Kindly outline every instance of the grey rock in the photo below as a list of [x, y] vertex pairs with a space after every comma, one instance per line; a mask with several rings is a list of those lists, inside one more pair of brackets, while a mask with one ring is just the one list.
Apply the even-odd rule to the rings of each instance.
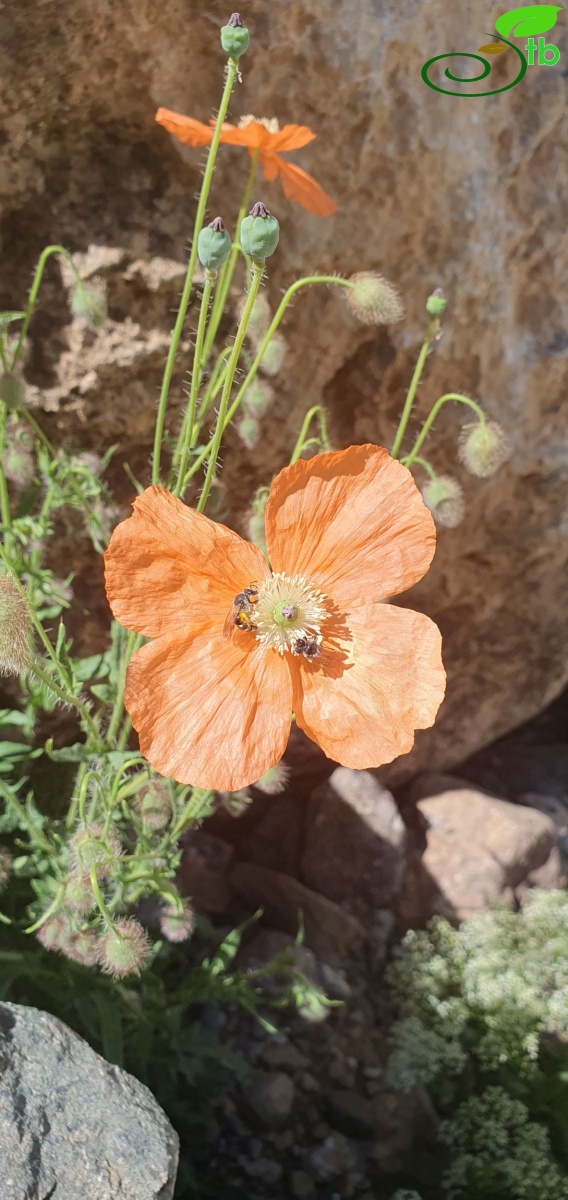
[[248, 1108], [253, 1116], [262, 1127], [269, 1129], [277, 1128], [285, 1123], [291, 1114], [295, 1096], [295, 1086], [290, 1076], [282, 1072], [269, 1072], [257, 1070], [243, 1081], [243, 1093]]
[[269, 1068], [284, 1070], [290, 1072], [307, 1069], [309, 1062], [308, 1058], [291, 1042], [279, 1043], [275, 1041], [270, 1043], [262, 1049], [260, 1056], [262, 1063]]
[[3, 1200], [47, 1200], [48, 1196], [61, 1200], [172, 1200], [178, 1159], [178, 1138], [150, 1091], [130, 1075], [99, 1057], [84, 1041], [55, 1018], [33, 1008], [0, 1003], [0, 1193]]
[[305, 846], [302, 862], [302, 877], [307, 885], [338, 904], [348, 903], [356, 909], [362, 904], [376, 908], [388, 904], [400, 892], [405, 871], [406, 830], [393, 796], [370, 772], [338, 767], [327, 782], [316, 789], [309, 804]]
[[347, 1138], [340, 1133], [332, 1133], [325, 1140], [310, 1156], [310, 1162], [316, 1179], [323, 1183], [335, 1180], [345, 1173], [353, 1169], [356, 1160]]

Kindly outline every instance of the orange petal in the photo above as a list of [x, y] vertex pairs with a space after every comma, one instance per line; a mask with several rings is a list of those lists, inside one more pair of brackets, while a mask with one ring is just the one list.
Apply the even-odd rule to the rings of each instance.
[[337, 211], [337, 206], [314, 179], [308, 174], [296, 165], [280, 158], [280, 172], [283, 189], [287, 198], [296, 202], [308, 211], [320, 216], [326, 216], [331, 215]]
[[272, 484], [265, 515], [268, 553], [274, 571], [288, 571], [307, 575], [342, 609], [397, 595], [421, 579], [428, 569], [435, 550], [435, 525], [410, 472], [381, 447], [361, 444], [339, 452], [322, 454], [283, 469]]
[[105, 581], [108, 599], [114, 615], [127, 628], [150, 637], [175, 629], [185, 631], [203, 623], [204, 614], [221, 629], [235, 596], [251, 582], [260, 580], [267, 575], [266, 561], [258, 548], [246, 542], [232, 531], [189, 508], [161, 487], [151, 486], [133, 502], [133, 515], [114, 530], [105, 557]]
[[181, 143], [193, 147], [204, 146], [212, 143], [213, 131], [206, 125], [194, 119], [161, 107], [156, 111], [155, 121], [165, 128], [177, 138]]
[[308, 127], [294, 124], [290, 124], [284, 126], [278, 133], [269, 135], [269, 147], [272, 152], [281, 152], [295, 150], [303, 147], [315, 139], [316, 135]]
[[230, 640], [203, 628], [193, 637], [171, 634], [146, 645], [133, 656], [127, 672], [125, 703], [139, 736], [141, 752], [158, 771], [183, 783], [209, 789], [236, 790], [253, 782], [283, 757], [289, 735], [292, 706], [292, 685], [288, 663], [274, 651], [267, 651], [248, 633], [237, 631]]
[[265, 179], [269, 181], [273, 181], [277, 178], [281, 168], [281, 161], [278, 155], [265, 151], [260, 153], [260, 161]]
[[376, 768], [409, 751], [414, 743], [414, 730], [431, 727], [444, 695], [445, 677], [441, 656], [441, 636], [436, 625], [423, 614], [385, 604], [370, 604], [359, 607], [347, 614], [330, 647], [324, 643], [322, 657], [317, 663], [306, 664], [297, 658], [290, 660], [294, 685], [293, 705], [297, 723], [328, 757], [342, 765], [357, 769]]
[[246, 146], [251, 149], [257, 149], [262, 147], [270, 136], [264, 125], [254, 120], [243, 128], [239, 128], [229, 123], [222, 124], [221, 140], [224, 144], [239, 145]]

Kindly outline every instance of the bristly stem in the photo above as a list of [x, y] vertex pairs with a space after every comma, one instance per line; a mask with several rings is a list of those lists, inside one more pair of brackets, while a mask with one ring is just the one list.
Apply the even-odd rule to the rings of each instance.
[[429, 463], [424, 459], [420, 457], [415, 457], [410, 461], [409, 457], [400, 460], [403, 465], [408, 467], [411, 465], [415, 465], [420, 466], [424, 469], [431, 479], [435, 479], [437, 475], [435, 471]]
[[238, 70], [238, 61], [230, 57], [227, 64], [225, 85], [208, 154], [195, 220], [191, 249], [184, 286], [166, 362], [158, 406], [155, 431], [152, 466], [152, 483], [157, 484], [160, 478], [160, 461], [167, 404], [175, 362], [182, 334], [192, 288], [198, 248], [198, 234], [203, 226], [213, 173], [222, 130]]
[[209, 305], [215, 278], [207, 271], [201, 301], [195, 347], [189, 401], [183, 422], [177, 478], [173, 492], [176, 497], [181, 496], [190, 451], [202, 373], [201, 365]]
[[103, 740], [95, 723], [85, 705], [69, 691], [65, 690], [39, 666], [37, 662], [32, 662], [28, 669], [47, 686], [65, 703], [75, 708], [95, 741], [98, 749], [104, 749]]
[[29, 295], [23, 322], [13, 355], [10, 369], [13, 371], [20, 356], [24, 341], [27, 334], [40, 288], [45, 267], [49, 257], [54, 254], [58, 254], [65, 258], [72, 270], [78, 283], [82, 283], [81, 277], [70, 253], [62, 246], [54, 244], [45, 248], [39, 258]]
[[427, 333], [421, 348], [410, 384], [402, 413], [390, 453], [393, 458], [397, 458], [404, 436], [412, 410], [418, 386], [431, 345], [438, 331], [438, 322], [432, 319], [429, 323]]
[[259, 150], [254, 150], [251, 164], [239, 213], [237, 218], [236, 231], [230, 254], [221, 271], [202, 354], [201, 367], [202, 372], [207, 364], [224, 310], [240, 251], [240, 232], [241, 224], [247, 213], [256, 175], [259, 154]]
[[449, 401], [453, 401], [464, 404], [475, 412], [481, 424], [485, 424], [486, 419], [483, 411], [479, 405], [470, 398], [458, 393], [447, 393], [438, 399], [432, 408], [414, 445], [409, 455], [403, 460], [406, 466], [410, 466], [417, 460], [417, 456], [434, 423], [439, 412], [444, 404]]
[[264, 263], [252, 263], [250, 288], [235, 338], [226, 372], [222, 394], [203, 488], [197, 507], [197, 512], [203, 512], [212, 484], [216, 469], [220, 446], [225, 426], [230, 395], [237, 366], [252, 311], [264, 272]]
[[320, 441], [324, 451], [329, 451], [330, 447], [327, 432], [327, 425], [325, 411], [322, 406], [316, 405], [309, 410], [306, 415], [292, 455], [290, 459], [290, 465], [293, 465], [300, 457], [304, 449], [319, 439], [307, 439], [307, 434], [312, 420], [316, 414], [319, 416], [320, 430]]

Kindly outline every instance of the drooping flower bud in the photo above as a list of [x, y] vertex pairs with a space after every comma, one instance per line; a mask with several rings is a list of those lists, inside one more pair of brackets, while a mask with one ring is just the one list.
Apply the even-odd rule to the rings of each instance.
[[266, 795], [276, 795], [284, 791], [288, 784], [291, 774], [291, 768], [281, 759], [277, 764], [264, 773], [260, 779], [255, 782], [254, 786]]
[[426, 310], [429, 315], [435, 317], [441, 317], [445, 311], [448, 302], [441, 288], [436, 288], [432, 294], [428, 298], [426, 302]]
[[254, 378], [244, 393], [242, 402], [247, 411], [258, 419], [262, 418], [270, 408], [274, 401], [274, 390], [267, 381]]
[[8, 850], [4, 847], [0, 847], [0, 892], [4, 889], [8, 881], [11, 872], [12, 860], [12, 856]]
[[31, 452], [32, 440], [29, 435], [29, 429], [14, 415], [10, 415], [7, 442], [2, 461], [4, 472], [7, 478], [20, 490], [25, 490], [32, 482], [35, 476], [35, 462]]
[[260, 424], [257, 418], [249, 413], [244, 413], [239, 420], [237, 424], [237, 431], [241, 439], [249, 450], [254, 448], [258, 442], [260, 435]]
[[103, 970], [116, 978], [123, 978], [132, 974], [139, 974], [146, 962], [150, 952], [150, 941], [141, 924], [135, 918], [121, 918], [115, 922], [115, 928], [102, 935], [99, 940], [98, 951], [98, 961]]
[[0, 401], [4, 403], [8, 409], [16, 409], [21, 406], [23, 399], [23, 389], [21, 381], [10, 371], [0, 374]]
[[194, 931], [195, 923], [194, 913], [188, 902], [184, 900], [181, 913], [173, 903], [164, 905], [160, 914], [160, 928], [163, 935], [172, 943], [179, 943], [187, 940]]
[[235, 792], [219, 792], [218, 796], [221, 804], [227, 813], [234, 818], [238, 818], [242, 816], [251, 803], [252, 798], [245, 788]]
[[92, 329], [100, 328], [104, 323], [107, 317], [107, 308], [105, 299], [101, 292], [92, 287], [88, 287], [83, 284], [77, 284], [71, 298], [71, 309], [73, 316], [82, 321]]
[[438, 524], [449, 528], [453, 528], [459, 525], [464, 517], [465, 505], [462, 488], [457, 480], [449, 476], [441, 475], [427, 481], [422, 487], [423, 498]]
[[347, 302], [354, 315], [364, 324], [392, 324], [401, 320], [405, 313], [404, 305], [396, 288], [379, 274], [371, 272], [361, 272], [351, 277], [350, 283], [354, 286], [345, 289]]
[[64, 886], [64, 902], [66, 907], [72, 912], [82, 916], [88, 914], [95, 906], [95, 901], [91, 886], [88, 877], [80, 874], [71, 874], [66, 880]]
[[166, 785], [155, 779], [150, 783], [143, 786], [137, 794], [134, 803], [134, 807], [143, 821], [153, 830], [159, 830], [167, 826], [171, 819], [172, 813], [171, 799]]
[[209, 225], [202, 228], [198, 236], [198, 258], [205, 270], [214, 271], [221, 267], [228, 257], [231, 247], [231, 239], [225, 228], [221, 218], [217, 217]]
[[287, 343], [284, 337], [276, 332], [271, 339], [265, 351], [260, 364], [262, 371], [271, 376], [277, 375], [282, 368], [285, 358], [287, 350]]
[[20, 592], [10, 575], [0, 575], [0, 674], [9, 675], [19, 675], [29, 665], [31, 656], [30, 644], [32, 623], [30, 610], [27, 598]]
[[86, 928], [72, 933], [63, 949], [65, 956], [71, 960], [84, 966], [93, 966], [99, 962], [99, 935], [92, 928]]
[[81, 874], [90, 872], [92, 866], [96, 868], [97, 877], [103, 879], [110, 873], [114, 860], [122, 855], [123, 849], [115, 829], [111, 826], [103, 838], [103, 826], [98, 823], [90, 823], [86, 827], [82, 825], [77, 829], [70, 840], [71, 858], [74, 870]]
[[268, 300], [263, 292], [259, 292], [255, 300], [247, 328], [247, 337], [254, 343], [260, 342], [266, 333], [269, 327], [272, 318], [272, 314]]
[[242, 221], [240, 231], [240, 241], [243, 252], [249, 256], [255, 263], [262, 263], [268, 257], [274, 253], [279, 241], [279, 223], [270, 213], [262, 202], [256, 202], [249, 215]]
[[459, 441], [459, 456], [468, 471], [475, 476], [483, 478], [493, 475], [507, 458], [508, 450], [505, 434], [499, 425], [495, 421], [482, 422], [467, 425], [462, 428]]
[[36, 938], [45, 949], [56, 951], [65, 952], [73, 933], [69, 917], [63, 911], [53, 914], [45, 920], [36, 933]]
[[238, 13], [233, 13], [229, 19], [228, 23], [221, 28], [220, 35], [222, 48], [229, 58], [239, 59], [245, 53], [249, 46], [250, 42], [250, 35], [248, 29], [244, 25]]

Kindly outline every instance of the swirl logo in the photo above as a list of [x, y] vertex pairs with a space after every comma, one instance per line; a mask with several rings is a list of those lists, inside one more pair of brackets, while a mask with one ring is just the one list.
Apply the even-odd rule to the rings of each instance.
[[[525, 6], [511, 10], [499, 17], [495, 23], [497, 34], [487, 34], [494, 40], [478, 48], [478, 53], [462, 52], [453, 52], [436, 55], [425, 63], [421, 72], [422, 79], [431, 89], [446, 95], [469, 98], [493, 95], [506, 91], [517, 85], [524, 77], [529, 66], [535, 65], [535, 58], [538, 66], [554, 66], [559, 61], [560, 53], [558, 47], [546, 42], [542, 35], [554, 27], [561, 7], [547, 4]], [[493, 63], [480, 55], [500, 56], [510, 50], [514, 51], [517, 61], [517, 74], [513, 80], [500, 86], [481, 91], [456, 91], [433, 82], [429, 75], [434, 64], [449, 59], [472, 59], [483, 67], [477, 75], [463, 78], [453, 73], [449, 66], [444, 71], [445, 78], [454, 84], [467, 85], [480, 83], [490, 75]], [[517, 38], [528, 38], [524, 50], [509, 40], [511, 36]]]

